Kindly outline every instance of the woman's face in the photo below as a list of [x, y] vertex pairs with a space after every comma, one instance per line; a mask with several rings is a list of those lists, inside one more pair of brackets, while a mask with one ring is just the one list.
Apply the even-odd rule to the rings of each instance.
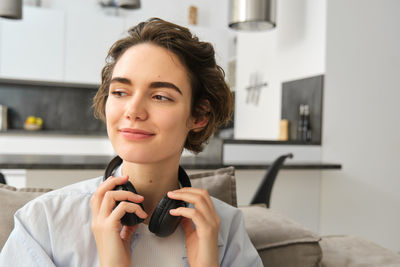
[[151, 44], [146, 43], [136, 45], [128, 49], [120, 58], [114, 67], [105, 110], [108, 135], [117, 154], [125, 161], [139, 163], [152, 163], [171, 160], [179, 160], [188, 133], [191, 129], [196, 128], [196, 124], [190, 114], [191, 106], [191, 90], [189, 78], [186, 70], [176, 55], [164, 48]]

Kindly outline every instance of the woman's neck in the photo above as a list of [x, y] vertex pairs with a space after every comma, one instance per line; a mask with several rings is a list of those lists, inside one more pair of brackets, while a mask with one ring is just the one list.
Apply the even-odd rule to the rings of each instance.
[[134, 186], [138, 194], [142, 195], [144, 198], [143, 205], [148, 217], [145, 221], [147, 224], [155, 208], [161, 199], [166, 195], [168, 191], [174, 190], [179, 188], [178, 174], [179, 162], [172, 164], [140, 164], [124, 161], [122, 167], [122, 175], [129, 175], [129, 180]]

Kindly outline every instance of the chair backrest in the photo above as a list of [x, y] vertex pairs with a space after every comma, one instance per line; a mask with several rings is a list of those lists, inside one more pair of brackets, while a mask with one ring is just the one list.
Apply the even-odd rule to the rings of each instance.
[[267, 207], [270, 207], [270, 199], [273, 186], [278, 173], [286, 158], [292, 158], [294, 154], [290, 153], [288, 154], [279, 156], [271, 165], [266, 172], [261, 183], [253, 197], [250, 204], [266, 204]]
[[6, 184], [6, 181], [4, 176], [0, 171], [0, 183], [5, 184]]

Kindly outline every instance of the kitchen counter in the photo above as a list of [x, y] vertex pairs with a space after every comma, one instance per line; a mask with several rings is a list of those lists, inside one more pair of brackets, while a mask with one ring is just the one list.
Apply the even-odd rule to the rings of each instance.
[[[72, 155], [0, 155], [0, 169], [48, 169], [91, 170], [104, 169], [113, 156]], [[259, 164], [248, 163], [244, 164], [223, 164], [220, 159], [209, 157], [190, 156], [181, 158], [181, 165], [186, 169], [215, 169], [229, 166], [233, 166], [237, 169], [267, 169], [271, 163]], [[327, 170], [336, 170], [341, 169], [341, 164], [333, 163], [311, 162], [301, 162], [291, 163], [289, 161], [282, 166], [282, 169]]]

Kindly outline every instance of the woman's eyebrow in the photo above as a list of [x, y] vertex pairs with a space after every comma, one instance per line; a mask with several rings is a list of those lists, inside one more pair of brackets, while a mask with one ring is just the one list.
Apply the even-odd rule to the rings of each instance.
[[173, 83], [161, 81], [156, 81], [158, 82], [152, 82], [150, 85], [151, 88], [161, 88], [161, 87], [174, 89], [176, 91], [180, 94], [183, 95], [181, 90], [175, 85]]
[[[150, 88], [160, 88], [164, 87], [165, 88], [169, 88], [173, 89], [179, 93], [179, 94], [183, 95], [181, 90], [175, 85], [173, 83], [162, 81], [156, 81], [158, 82], [153, 82], [150, 84]], [[130, 85], [132, 85], [132, 83], [130, 79], [122, 77], [115, 77], [111, 79], [110, 84], [115, 83], [120, 83]]]
[[111, 79], [110, 84], [112, 83], [116, 83], [116, 82], [125, 84], [130, 85], [132, 85], [131, 80], [127, 79], [128, 78], [119, 77], [115, 77]]

